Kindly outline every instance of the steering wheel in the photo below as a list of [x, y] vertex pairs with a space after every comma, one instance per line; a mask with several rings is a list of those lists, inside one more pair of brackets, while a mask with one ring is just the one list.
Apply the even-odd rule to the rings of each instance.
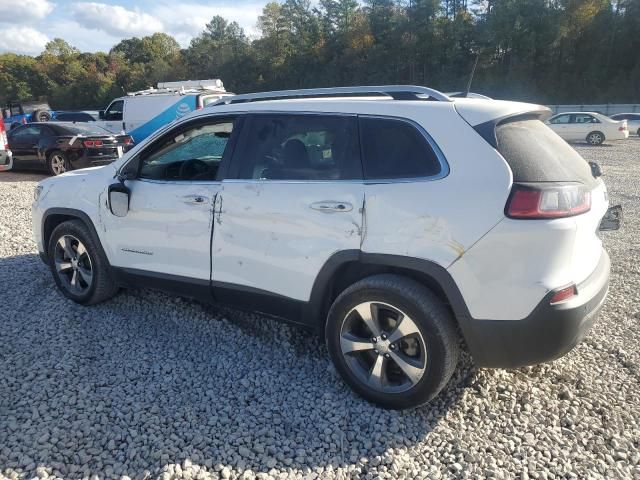
[[205, 173], [210, 169], [207, 163], [199, 159], [190, 159], [186, 160], [181, 164], [179, 172], [179, 178], [183, 180], [187, 180], [191, 179], [197, 175]]

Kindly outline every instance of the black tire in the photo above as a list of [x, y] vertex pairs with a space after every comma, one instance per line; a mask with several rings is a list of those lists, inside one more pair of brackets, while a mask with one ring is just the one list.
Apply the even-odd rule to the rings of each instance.
[[47, 155], [46, 164], [47, 168], [49, 172], [52, 176], [56, 176], [66, 172], [72, 170], [70, 163], [66, 155], [62, 151], [56, 150], [51, 152]]
[[32, 117], [33, 121], [42, 122], [46, 122], [50, 121], [52, 117], [50, 112], [45, 110], [37, 110], [33, 112]]
[[[102, 248], [98, 241], [83, 222], [79, 220], [71, 220], [62, 223], [54, 229], [49, 240], [47, 249], [48, 263], [57, 286], [64, 295], [79, 304], [90, 305], [102, 302], [114, 296], [118, 291], [118, 287], [113, 279], [110, 266]], [[83, 245], [89, 260], [92, 277], [90, 285], [82, 292], [74, 290], [58, 271], [56, 267], [56, 251], [59, 241], [64, 238], [72, 237], [78, 240]], [[76, 254], [80, 249], [75, 249]], [[85, 265], [88, 263], [85, 258]]]
[[640, 128], [639, 128], [636, 133], [638, 134], [636, 135], [640, 137]]
[[586, 141], [591, 145], [602, 145], [602, 144], [605, 140], [605, 136], [602, 132], [598, 131], [591, 131], [586, 137]]
[[[330, 356], [336, 368], [348, 385], [367, 400], [387, 408], [398, 409], [412, 408], [425, 404], [435, 397], [449, 381], [456, 368], [459, 356], [459, 341], [454, 322], [449, 311], [431, 290], [411, 279], [394, 274], [382, 274], [369, 277], [355, 283], [340, 294], [334, 302], [329, 311], [325, 334], [325, 338]], [[417, 382], [408, 382], [411, 386], [402, 391], [383, 391], [373, 388], [357, 374], [352, 357], [342, 351], [343, 329], [353, 314], [354, 308], [364, 302], [378, 302], [382, 305], [392, 306], [407, 316], [418, 329], [420, 338], [424, 343], [424, 362], [421, 376]], [[387, 368], [387, 372], [381, 375], [388, 382], [394, 372], [389, 369], [394, 368], [399, 371], [399, 363], [393, 361], [399, 353], [405, 354], [399, 342], [384, 346], [386, 361], [381, 369]], [[366, 356], [362, 359], [366, 370], [366, 361], [373, 357], [375, 363], [378, 359], [381, 338], [389, 342], [394, 331], [390, 329], [387, 336], [378, 337], [377, 350], [355, 353]]]

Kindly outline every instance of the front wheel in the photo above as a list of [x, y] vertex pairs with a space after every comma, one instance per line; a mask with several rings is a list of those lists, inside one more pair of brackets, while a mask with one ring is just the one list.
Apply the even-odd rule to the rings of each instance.
[[594, 131], [594, 132], [589, 133], [586, 138], [586, 140], [589, 144], [594, 145], [600, 145], [604, 142], [605, 138], [604, 134], [603, 133], [598, 131]]
[[459, 354], [458, 339], [451, 314], [438, 298], [427, 288], [415, 281], [398, 275], [384, 274], [366, 278], [354, 284], [339, 295], [330, 309], [326, 329], [326, 340], [330, 356], [346, 383], [367, 400], [388, 408], [401, 409], [415, 407], [426, 403], [437, 395], [448, 382], [456, 367]]
[[48, 245], [48, 259], [50, 268], [57, 286], [65, 296], [78, 303], [88, 305], [98, 303], [114, 296], [118, 289], [111, 276], [110, 267], [103, 251], [84, 223], [79, 220], [65, 221], [57, 226], [52, 233]]

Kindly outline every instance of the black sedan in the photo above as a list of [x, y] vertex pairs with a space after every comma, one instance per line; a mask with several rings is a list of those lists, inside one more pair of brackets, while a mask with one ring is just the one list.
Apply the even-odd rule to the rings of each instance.
[[100, 127], [89, 124], [79, 124], [60, 122], [32, 123], [19, 126], [8, 132], [8, 139], [9, 147], [13, 154], [13, 168], [46, 168], [53, 175], [58, 175], [70, 170], [107, 164], [121, 157], [123, 153], [133, 147], [133, 139], [128, 135], [116, 135]]

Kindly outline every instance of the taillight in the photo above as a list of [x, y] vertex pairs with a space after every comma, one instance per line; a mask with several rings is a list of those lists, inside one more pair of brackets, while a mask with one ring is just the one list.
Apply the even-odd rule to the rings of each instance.
[[568, 217], [578, 215], [589, 211], [591, 207], [591, 192], [584, 185], [530, 184], [514, 184], [505, 210], [506, 216], [516, 219], [547, 219]]
[[85, 147], [89, 148], [94, 147], [102, 147], [103, 145], [103, 141], [101, 140], [85, 140], [83, 143]]
[[626, 124], [622, 124], [624, 125], [620, 126], [618, 130], [620, 131], [624, 131], [628, 129]]
[[0, 120], [0, 141], [2, 145], [3, 145], [5, 150], [9, 150], [8, 139], [5, 127], [4, 122], [1, 118]]
[[553, 295], [550, 300], [550, 304], [556, 304], [568, 300], [574, 296], [577, 295], [577, 291], [576, 287], [573, 283], [572, 285], [563, 288], [556, 291]]
[[133, 144], [133, 139], [130, 137], [125, 137], [123, 141], [124, 143], [124, 145], [129, 145]]

